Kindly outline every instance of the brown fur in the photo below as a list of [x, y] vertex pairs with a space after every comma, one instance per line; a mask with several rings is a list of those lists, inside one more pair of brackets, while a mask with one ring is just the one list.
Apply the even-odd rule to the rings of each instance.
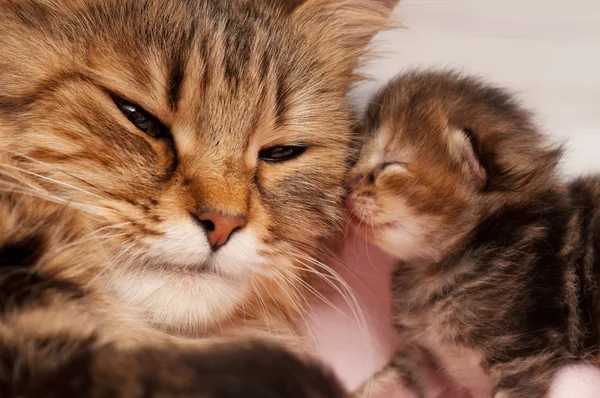
[[556, 172], [562, 149], [552, 146], [532, 122], [530, 115], [502, 90], [472, 78], [444, 72], [412, 72], [395, 79], [373, 98], [363, 124], [366, 141], [359, 160], [352, 172], [348, 205], [358, 232], [400, 260], [391, 280], [394, 297], [394, 323], [406, 343], [381, 375], [389, 379], [391, 369], [422, 397], [432, 397], [444, 389], [443, 383], [432, 381], [432, 375], [442, 374], [448, 383], [469, 389], [474, 396], [544, 397], [557, 368], [573, 360], [599, 362], [598, 293], [599, 182], [597, 176], [563, 184]]
[[[19, 377], [39, 372], [51, 378], [96, 372], [94, 363], [104, 357], [105, 344], [116, 347], [115, 358], [121, 357], [120, 348], [167, 341], [203, 346], [211, 343], [210, 337], [268, 336], [299, 350], [303, 346], [297, 330], [303, 307], [307, 275], [317, 273], [319, 248], [338, 233], [344, 177], [353, 155], [352, 118], [346, 105], [345, 93], [356, 78], [354, 71], [371, 37], [386, 26], [395, 0], [192, 1], [126, 0], [0, 1], [0, 171], [2, 232], [0, 236], [2, 307], [0, 318], [0, 386], [3, 396], [31, 396], [35, 377], [13, 384]], [[212, 252], [198, 215], [206, 212], [242, 218], [248, 222], [221, 248]], [[76, 393], [82, 396], [142, 396], [135, 384], [136, 371], [125, 377], [125, 365], [115, 361], [114, 377], [134, 378], [117, 382], [118, 394], [96, 392], [97, 383], [86, 384]], [[160, 134], [151, 137], [127, 119], [116, 104], [123, 100], [134, 104], [153, 120]], [[305, 152], [291, 161], [274, 163], [258, 159], [263, 149], [290, 145], [306, 147]], [[78, 350], [81, 346], [86, 364], [61, 368]], [[195, 385], [186, 390], [189, 396], [212, 396]], [[256, 345], [249, 349], [255, 355], [280, 352]], [[322, 385], [305, 394], [330, 397]], [[206, 371], [184, 361], [201, 380]], [[150, 361], [147, 378], [163, 369]], [[219, 357], [220, 348], [198, 356]], [[318, 371], [307, 365], [306, 374]], [[247, 377], [232, 370], [232, 377]], [[165, 351], [159, 344], [155, 356]]]

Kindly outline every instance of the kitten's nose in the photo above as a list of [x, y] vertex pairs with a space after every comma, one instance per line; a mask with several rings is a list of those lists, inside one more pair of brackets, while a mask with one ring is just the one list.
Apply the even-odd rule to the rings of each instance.
[[210, 245], [215, 250], [224, 245], [232, 234], [246, 225], [247, 221], [246, 217], [242, 216], [231, 216], [214, 213], [201, 213], [196, 216], [206, 231]]

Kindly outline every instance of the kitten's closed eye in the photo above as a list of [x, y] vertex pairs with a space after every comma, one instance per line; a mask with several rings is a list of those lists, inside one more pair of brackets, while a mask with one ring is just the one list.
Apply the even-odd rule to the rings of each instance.
[[113, 100], [123, 115], [140, 130], [152, 137], [158, 138], [159, 137], [168, 136], [168, 129], [155, 117], [151, 115], [141, 107], [116, 96], [112, 95]]
[[386, 162], [381, 166], [379, 174], [386, 172], [405, 172], [408, 170], [408, 166], [406, 163], [402, 162]]
[[384, 174], [395, 173], [403, 173], [408, 171], [407, 163], [401, 162], [385, 162], [374, 168], [368, 176], [370, 182], [374, 183], [377, 178]]

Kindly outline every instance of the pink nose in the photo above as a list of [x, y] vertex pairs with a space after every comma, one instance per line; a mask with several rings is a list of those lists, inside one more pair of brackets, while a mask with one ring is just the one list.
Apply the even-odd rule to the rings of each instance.
[[246, 217], [240, 216], [231, 216], [212, 213], [202, 213], [196, 216], [201, 222], [205, 229], [211, 246], [215, 251], [226, 243], [233, 232], [244, 227], [247, 221]]

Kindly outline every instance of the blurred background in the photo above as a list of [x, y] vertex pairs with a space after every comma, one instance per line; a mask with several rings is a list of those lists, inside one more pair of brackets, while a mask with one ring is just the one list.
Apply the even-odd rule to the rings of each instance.
[[[380, 55], [363, 70], [373, 79], [358, 86], [351, 94], [352, 102], [360, 109], [376, 89], [396, 74], [409, 68], [451, 68], [480, 75], [509, 89], [537, 115], [537, 121], [544, 131], [556, 140], [566, 144], [567, 149], [563, 164], [565, 177], [592, 171], [600, 171], [600, 0], [402, 0], [395, 14], [406, 28], [378, 35], [372, 43]], [[328, 262], [356, 292], [367, 327], [362, 325], [357, 315], [352, 313], [342, 297], [333, 293], [328, 298], [339, 311], [317, 300], [313, 306], [313, 312], [307, 316], [309, 334], [317, 346], [322, 359], [332, 365], [351, 389], [386, 362], [394, 345], [394, 335], [389, 326], [387, 283], [391, 263], [386, 256], [350, 236], [341, 259]]]

